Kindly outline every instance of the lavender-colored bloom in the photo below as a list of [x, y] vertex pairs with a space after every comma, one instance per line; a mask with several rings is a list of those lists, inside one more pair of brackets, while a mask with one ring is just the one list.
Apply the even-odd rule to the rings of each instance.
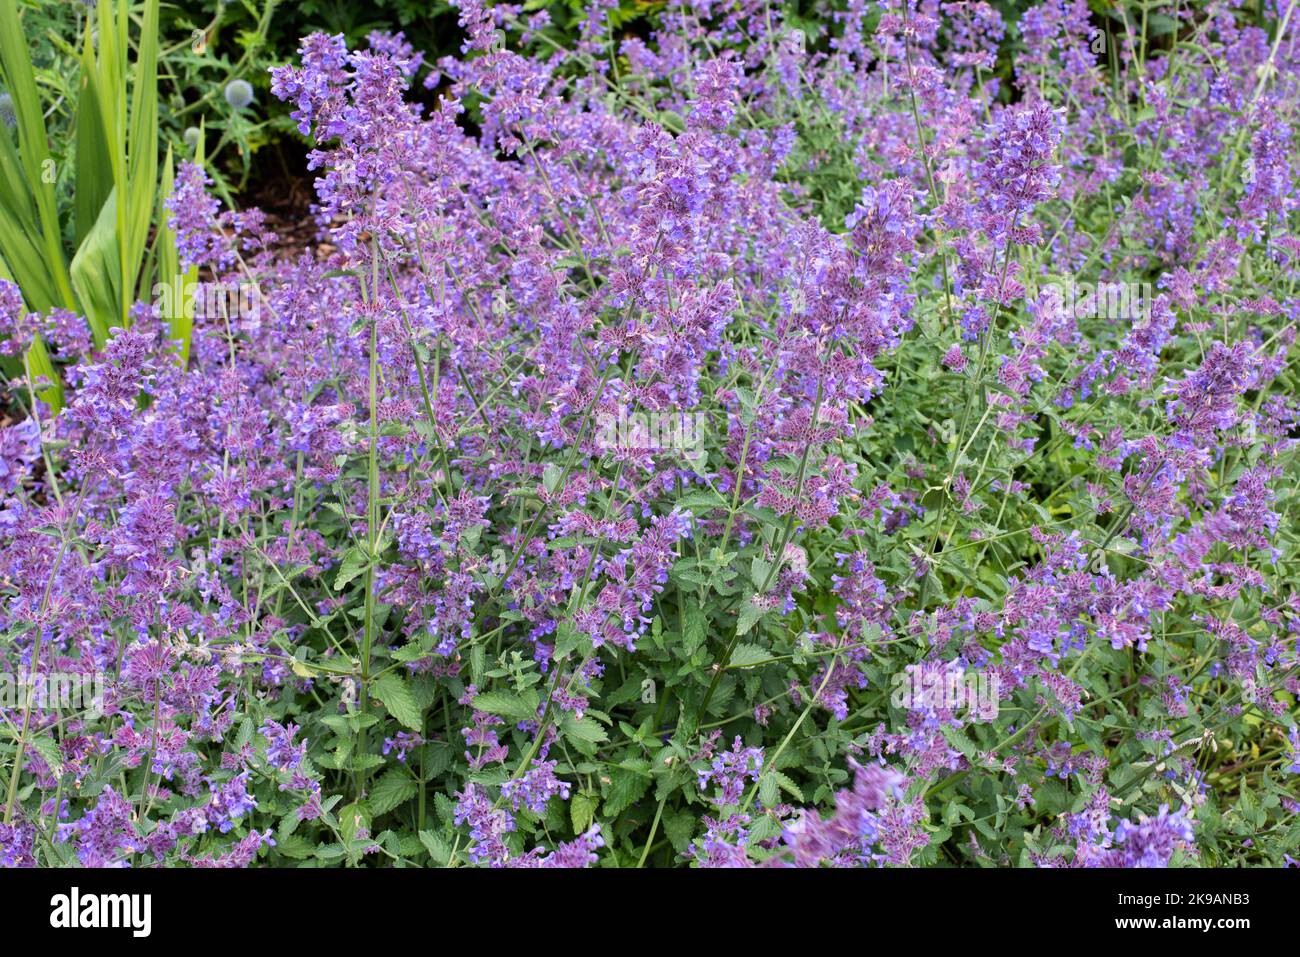
[[[795, 867], [839, 866], [861, 866], [874, 862], [879, 856], [872, 847], [885, 836], [897, 830], [913, 830], [906, 819], [887, 819], [888, 813], [901, 799], [906, 779], [898, 772], [879, 764], [859, 765], [851, 761], [854, 778], [854, 788], [837, 792], [835, 815], [823, 820], [816, 810], [806, 810], [784, 831], [783, 840]], [[785, 858], [781, 857], [773, 861], [779, 865]]]
[[16, 284], [0, 277], [0, 355], [16, 356], [28, 345], [31, 334], [30, 322], [21, 291]]
[[605, 845], [599, 826], [593, 824], [589, 829], [572, 841], [561, 843], [553, 852], [547, 853], [541, 848], [535, 849], [527, 854], [510, 858], [505, 865], [512, 868], [547, 868], [580, 869], [590, 867], [598, 862], [597, 850]]
[[1168, 806], [1161, 805], [1155, 818], [1140, 816], [1138, 822], [1123, 820], [1115, 827], [1113, 838], [1114, 847], [1100, 858], [1102, 866], [1138, 868], [1166, 868], [1175, 851], [1194, 847], [1193, 825], [1183, 810], [1170, 814]]
[[267, 739], [266, 757], [268, 762], [278, 770], [284, 771], [296, 769], [300, 766], [305, 756], [307, 745], [307, 740], [295, 743], [294, 738], [299, 729], [298, 725], [291, 723], [282, 725], [275, 721], [268, 719], [258, 731]]
[[381, 752], [386, 756], [396, 749], [396, 757], [399, 762], [405, 762], [408, 751], [423, 744], [424, 740], [420, 735], [407, 732], [399, 732], [393, 737], [385, 738]]
[[186, 266], [213, 262], [223, 269], [229, 262], [224, 241], [216, 230], [219, 202], [207, 193], [207, 186], [212, 185], [212, 179], [198, 166], [189, 162], [182, 162], [177, 171], [173, 195], [167, 198], [165, 204], [171, 215], [167, 225], [175, 233], [181, 260]]
[[35, 867], [34, 845], [36, 834], [35, 828], [29, 824], [21, 821], [11, 824], [0, 824], [0, 867], [12, 868]]
[[210, 782], [209, 787], [211, 795], [207, 808], [207, 815], [209, 823], [216, 826], [221, 833], [228, 833], [240, 818], [257, 808], [257, 802], [247, 791], [249, 772], [242, 772], [224, 783]]
[[128, 858], [140, 848], [133, 806], [110, 786], [105, 786], [95, 805], [73, 824], [59, 824], [58, 832], [60, 841], [70, 840], [75, 844], [78, 860], [86, 867], [128, 867]]
[[0, 426], [0, 493], [6, 494], [13, 492], [28, 473], [32, 465], [40, 458], [41, 444], [39, 430], [34, 420], [27, 419], [14, 425]]
[[690, 845], [688, 854], [700, 868], [747, 868], [753, 866], [745, 850], [749, 837], [748, 827], [751, 817], [741, 814], [732, 814], [726, 820], [720, 821], [705, 817], [706, 834]]
[[563, 800], [568, 800], [571, 786], [555, 777], [556, 760], [536, 762], [524, 775], [505, 782], [501, 788], [502, 795], [509, 800], [516, 811], [523, 805], [536, 814], [544, 813], [546, 805], [551, 798], [557, 795]]
[[738, 86], [743, 74], [743, 66], [735, 60], [719, 57], [708, 61], [697, 70], [694, 80], [695, 96], [691, 119], [696, 120], [709, 129], [718, 130], [726, 128], [735, 116]]
[[504, 809], [494, 810], [491, 800], [480, 786], [469, 781], [457, 796], [454, 821], [457, 825], [469, 825], [469, 837], [473, 841], [467, 852], [471, 862], [503, 866], [510, 854], [503, 840], [505, 834], [516, 829], [513, 817]]
[[[604, 837], [637, 848], [651, 824], [599, 767], [640, 761], [653, 779], [696, 771], [698, 787], [669, 795], [658, 828], [693, 866], [904, 866], [949, 858], [1011, 865], [1013, 831], [1043, 829], [1028, 858], [1046, 866], [1151, 865], [1195, 855], [1190, 811], [1116, 821], [1109, 784], [1141, 756], [1192, 805], [1224, 800], [1179, 740], [1252, 707], [1269, 717], [1233, 745], [1260, 748], [1256, 771], [1287, 781], [1300, 771], [1292, 714], [1300, 604], [1291, 581], [1299, 408], [1291, 386], [1297, 324], [1296, 53], [1242, 4], [1193, 18], [1198, 42], [1093, 51], [1086, 0], [1044, 0], [1020, 14], [1010, 60], [1006, 24], [987, 3], [831, 4], [816, 44], [772, 3], [666, 5], [638, 37], [620, 28], [617, 0], [586, 4], [565, 35], [547, 14], [464, 0], [464, 55], [442, 57], [412, 98], [423, 59], [401, 35], [311, 36], [269, 80], [310, 143], [316, 190], [309, 241], [275, 246], [258, 210], [222, 211], [201, 168], [182, 163], [167, 207], [186, 267], [200, 268], [205, 289], [256, 290], [255, 308], [200, 308], [182, 362], [161, 295], [144, 296], [96, 343], [62, 285], [0, 283], [0, 673], [103, 677], [103, 715], [34, 708], [1, 861], [244, 866], [273, 848], [261, 818], [299, 823], [282, 856], [328, 842], [330, 798], [376, 788], [386, 762], [418, 764], [453, 791], [457, 863], [527, 867], [590, 866]], [[986, 674], [1018, 706], [984, 716], [919, 698], [900, 708], [869, 686], [912, 663], [921, 675]], [[782, 740], [791, 780], [819, 805], [738, 813]], [[699, 442], [609, 440], [601, 425], [633, 409], [677, 422], [698, 415]], [[1152, 285], [1136, 313], [1066, 308], [1059, 281]], [[1286, 860], [1277, 837], [1300, 805], [1284, 793], [1249, 848], [1212, 837], [1233, 863]], [[945, 800], [1015, 807], [1006, 822], [955, 820], [943, 848], [929, 846], [936, 783]], [[1086, 703], [1127, 713], [1103, 753], [1086, 744]], [[761, 664], [709, 670], [720, 650], [740, 633], [772, 653]], [[61, 387], [22, 381], [39, 336]], [[705, 727], [727, 723], [688, 757], [679, 750], [696, 708]], [[821, 785], [848, 751], [852, 783], [833, 799]], [[101, 789], [107, 769], [121, 769], [144, 799]], [[371, 822], [411, 843], [400, 806]], [[697, 797], [716, 804], [688, 839], [684, 815]], [[231, 107], [254, 109], [253, 86], [231, 85]], [[1080, 799], [1053, 817], [1058, 784]]]
[[720, 787], [719, 805], [739, 805], [744, 790], [746, 779], [757, 782], [760, 774], [764, 758], [764, 750], [760, 747], [744, 747], [741, 737], [736, 736], [731, 750], [723, 752], [714, 757], [709, 767], [698, 773], [698, 786], [703, 792], [712, 782]]
[[1061, 166], [1052, 163], [1053, 155], [1061, 139], [1062, 116], [1044, 103], [1026, 107], [1010, 107], [1000, 110], [983, 132], [983, 151], [978, 162], [974, 187], [978, 197], [983, 228], [993, 242], [1000, 244], [1009, 238], [1017, 242], [1024, 242], [1028, 237], [1018, 232], [1035, 206], [1051, 197], [1061, 177]]

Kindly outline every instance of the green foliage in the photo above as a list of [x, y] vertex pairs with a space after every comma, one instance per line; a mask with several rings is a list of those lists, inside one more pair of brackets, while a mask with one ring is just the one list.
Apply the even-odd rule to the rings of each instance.
[[[102, 0], [78, 27], [83, 43], [75, 62], [75, 114], [63, 133], [74, 141], [52, 155], [45, 100], [38, 92], [37, 74], [16, 0], [0, 2], [0, 70], [5, 88], [11, 90], [17, 122], [17, 142], [5, 127], [0, 134], [0, 172], [6, 184], [0, 191], [0, 256], [33, 311], [46, 312], [58, 306], [84, 314], [97, 346], [105, 343], [109, 328], [129, 326], [129, 309], [138, 297], [148, 299], [149, 275], [145, 269], [146, 248], [158, 210], [158, 0], [145, 0], [138, 16], [139, 27], [132, 45], [132, 5]], [[32, 349], [34, 371], [54, 377], [38, 341]], [[64, 180], [59, 162], [74, 159], [74, 171]], [[57, 187], [66, 180], [72, 197], [66, 201]], [[48, 395], [57, 407], [57, 391]], [[70, 57], [54, 66], [69, 66]]]

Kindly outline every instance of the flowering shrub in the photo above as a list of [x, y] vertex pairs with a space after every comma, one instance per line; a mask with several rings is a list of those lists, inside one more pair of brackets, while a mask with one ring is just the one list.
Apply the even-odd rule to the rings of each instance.
[[[462, 0], [463, 55], [425, 68], [401, 37], [375, 35], [368, 50], [316, 33], [271, 80], [313, 149], [322, 253], [282, 252], [256, 212], [222, 212], [198, 167], [181, 166], [169, 208], [183, 267], [258, 290], [251, 306], [196, 315], [188, 364], [179, 362], [158, 307], [143, 302], [98, 351], [65, 315], [29, 315], [11, 286], [0, 289], [11, 344], [46, 335], [65, 368], [67, 404], [0, 429], [0, 627], [16, 690], [47, 674], [103, 682], [93, 707], [72, 711], [35, 696], [5, 702], [3, 862], [105, 865], [773, 866], [884, 865], [1164, 866], [1292, 863], [1300, 840], [1295, 483], [1296, 176], [1291, 161], [1300, 78], [1292, 4], [1272, 4], [1262, 25], [1226, 2], [1179, 10], [1159, 44], [1127, 19], [1099, 33], [1082, 1], [1047, 0], [1011, 27], [986, 3], [847, 4], [823, 37], [810, 37], [763, 2], [669, 6], [650, 42], [627, 38], [611, 51], [601, 2], [571, 50], [544, 43], [536, 19]], [[417, 82], [447, 92], [427, 111], [406, 98]]]

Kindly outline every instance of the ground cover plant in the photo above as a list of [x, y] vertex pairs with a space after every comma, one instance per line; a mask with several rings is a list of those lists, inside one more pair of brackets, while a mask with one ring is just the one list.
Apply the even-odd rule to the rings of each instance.
[[[36, 303], [11, 268], [0, 284], [0, 344], [11, 357], [13, 407], [0, 431], [1, 861], [10, 866], [893, 867], [1289, 866], [1300, 856], [1300, 608], [1296, 519], [1297, 119], [1300, 79], [1296, 1], [1031, 5], [1010, 19], [986, 3], [850, 0], [813, 16], [758, 2], [666, 4], [643, 37], [610, 28], [611, 3], [588, 4], [575, 36], [554, 38], [546, 9], [462, 1], [460, 54], [429, 61], [399, 34], [376, 32], [359, 48], [317, 32], [268, 81], [311, 146], [318, 245], [283, 245], [256, 209], [230, 209], [200, 162], [178, 161], [155, 233], [174, 245], [175, 266], [103, 336], [74, 309]], [[4, 126], [10, 155], [30, 146]], [[38, 336], [49, 367], [29, 361]]]

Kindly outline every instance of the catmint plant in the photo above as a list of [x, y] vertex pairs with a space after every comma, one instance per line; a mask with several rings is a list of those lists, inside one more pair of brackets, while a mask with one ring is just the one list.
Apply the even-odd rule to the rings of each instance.
[[[1215, 3], [1179, 8], [1168, 44], [1129, 30], [1122, 57], [1098, 56], [1086, 3], [1048, 0], [1011, 20], [987, 3], [851, 0], [813, 27], [757, 0], [719, 7], [666, 3], [646, 37], [619, 34], [611, 2], [588, 5], [573, 42], [560, 43], [542, 13], [459, 0], [460, 54], [429, 62], [400, 35], [309, 35], [269, 81], [308, 143], [318, 245], [283, 245], [260, 212], [222, 204], [203, 166], [182, 162], [165, 205], [181, 262], [210, 281], [255, 290], [256, 310], [200, 309], [184, 362], [156, 305], [141, 301], [101, 345], [66, 310], [38, 311], [0, 280], [0, 341], [15, 364], [35, 334], [49, 343], [67, 390], [56, 415], [30, 368], [5, 367], [16, 405], [0, 429], [0, 659], [15, 688], [43, 675], [97, 677], [105, 689], [94, 713], [6, 697], [0, 861], [9, 866], [868, 867], [1280, 866], [1296, 859], [1300, 602], [1296, 591], [1296, 139], [1300, 61], [1287, 11]], [[1116, 308], [1096, 290], [1142, 289], [1140, 308]], [[691, 422], [691, 442], [647, 424]], [[1093, 290], [1085, 309], [1061, 290]]]

